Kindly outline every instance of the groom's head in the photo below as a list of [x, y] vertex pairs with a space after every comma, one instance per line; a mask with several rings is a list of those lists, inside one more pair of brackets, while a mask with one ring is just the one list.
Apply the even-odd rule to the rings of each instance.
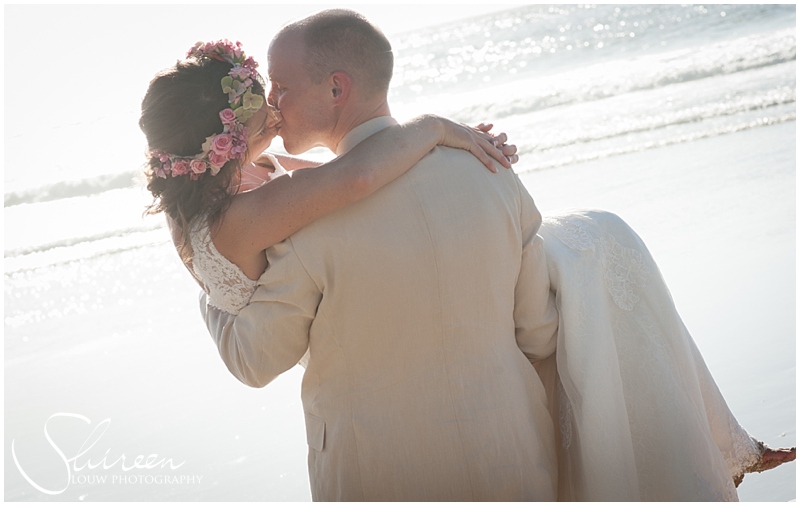
[[269, 96], [270, 102], [280, 109], [283, 119], [279, 132], [289, 153], [299, 153], [320, 145], [335, 149], [337, 143], [346, 130], [358, 124], [348, 126], [348, 122], [358, 122], [360, 117], [386, 106], [386, 99], [393, 68], [393, 57], [390, 43], [380, 30], [359, 14], [352, 11], [336, 9], [324, 11], [284, 27], [274, 38], [269, 49], [269, 76], [272, 86]]

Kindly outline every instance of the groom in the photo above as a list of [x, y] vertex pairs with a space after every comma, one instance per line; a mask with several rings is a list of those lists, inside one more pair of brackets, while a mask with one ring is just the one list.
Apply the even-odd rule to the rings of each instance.
[[[309, 454], [309, 470], [313, 500], [401, 500], [406, 501], [555, 500], [557, 475], [553, 428], [541, 382], [531, 363], [553, 353], [558, 319], [537, 231], [542, 218], [514, 172], [491, 173], [466, 151], [438, 147], [404, 175], [366, 199], [320, 219], [267, 251], [269, 264], [249, 305], [237, 317], [203, 306], [207, 324], [230, 371], [245, 384], [261, 388], [309, 353], [302, 389]], [[348, 10], [325, 11], [285, 27], [274, 39], [269, 50], [270, 98], [284, 117], [280, 134], [289, 153], [299, 153], [323, 145], [341, 155], [374, 133], [393, 124], [386, 97], [393, 66], [392, 48], [382, 33], [361, 16]]]

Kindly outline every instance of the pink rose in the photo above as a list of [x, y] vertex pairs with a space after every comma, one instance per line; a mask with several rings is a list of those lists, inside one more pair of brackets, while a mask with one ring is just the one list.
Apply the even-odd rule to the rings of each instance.
[[172, 165], [171, 171], [173, 176], [177, 176], [182, 175], [189, 173], [189, 164], [184, 160], [175, 160]]
[[206, 162], [199, 160], [192, 160], [190, 164], [190, 169], [193, 174], [201, 174], [205, 172], [207, 168]]
[[221, 120], [223, 124], [232, 124], [236, 121], [236, 116], [234, 112], [231, 108], [223, 109], [219, 114]]
[[224, 133], [215, 136], [212, 141], [211, 148], [212, 146], [212, 151], [222, 155], [226, 155], [229, 153], [233, 143], [233, 137], [229, 134]]
[[226, 154], [221, 154], [214, 152], [216, 151], [211, 151], [208, 155], [209, 160], [212, 167], [220, 168], [227, 162], [229, 158]]

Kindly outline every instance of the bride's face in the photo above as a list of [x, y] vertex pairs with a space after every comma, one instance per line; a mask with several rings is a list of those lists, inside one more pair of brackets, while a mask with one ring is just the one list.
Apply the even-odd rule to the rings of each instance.
[[272, 140], [277, 136], [278, 128], [282, 120], [280, 115], [275, 108], [268, 104], [265, 99], [264, 105], [245, 122], [248, 134], [247, 146], [250, 158], [255, 158], [265, 151], [269, 146]]

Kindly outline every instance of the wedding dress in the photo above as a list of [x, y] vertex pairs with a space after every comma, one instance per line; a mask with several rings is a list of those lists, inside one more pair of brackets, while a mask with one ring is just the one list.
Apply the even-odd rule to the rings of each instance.
[[556, 294], [560, 320], [556, 354], [537, 366], [546, 386], [559, 439], [559, 500], [623, 501], [717, 501], [738, 499], [732, 479], [760, 460], [763, 448], [740, 426], [726, 404], [691, 337], [678, 314], [658, 268], [638, 235], [616, 215], [600, 211], [576, 211], [545, 217], [541, 228], [552, 288]]
[[[638, 236], [616, 215], [602, 212], [576, 212], [545, 218], [540, 233], [544, 239], [552, 290], [556, 293], [560, 316], [557, 353], [536, 366], [548, 391], [559, 447], [559, 500], [617, 501], [737, 500], [732, 478], [760, 459], [760, 449], [733, 417], [676, 311], [658, 269]], [[190, 233], [194, 272], [207, 288], [207, 304], [236, 315], [247, 304], [257, 285], [215, 248], [205, 217], [193, 220]]]

